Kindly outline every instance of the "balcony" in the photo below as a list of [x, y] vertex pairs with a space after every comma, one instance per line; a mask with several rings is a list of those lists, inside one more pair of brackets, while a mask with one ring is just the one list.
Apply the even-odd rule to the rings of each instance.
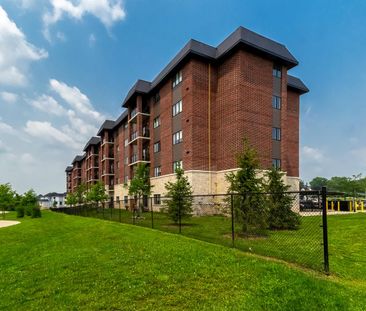
[[130, 166], [134, 165], [138, 163], [150, 163], [150, 159], [149, 152], [144, 149], [143, 152], [141, 159], [139, 159], [137, 154], [134, 154], [131, 158], [131, 163], [128, 165]]
[[137, 108], [134, 108], [132, 111], [131, 109], [130, 118], [128, 121], [129, 122], [135, 121], [133, 120], [135, 119], [137, 115], [141, 114], [143, 116], [150, 116], [150, 112], [149, 109], [143, 109], [143, 111], [141, 112], [137, 111]]

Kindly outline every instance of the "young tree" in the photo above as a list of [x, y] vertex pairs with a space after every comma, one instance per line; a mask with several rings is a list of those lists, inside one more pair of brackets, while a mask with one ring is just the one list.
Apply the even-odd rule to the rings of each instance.
[[299, 215], [292, 211], [292, 207], [294, 199], [290, 194], [286, 193], [290, 187], [283, 182], [284, 173], [277, 169], [273, 167], [266, 173], [267, 183], [265, 188], [269, 195], [268, 199], [269, 209], [269, 217], [268, 221], [270, 229], [280, 230], [287, 229], [297, 229], [300, 224], [301, 219]]
[[[14, 200], [15, 196], [15, 192], [12, 189], [11, 185], [7, 183], [5, 184], [0, 184], [0, 211], [5, 212], [5, 211], [10, 209], [14, 209], [14, 205], [15, 201]], [[5, 213], [3, 215], [5, 218]]]
[[86, 193], [86, 201], [89, 202], [96, 203], [97, 205], [101, 202], [106, 201], [108, 198], [104, 184], [102, 182], [98, 181], [98, 182], [91, 186], [91, 188]]
[[71, 192], [66, 195], [65, 204], [66, 202], [66, 204], [71, 206], [71, 207], [76, 204], [77, 204], [77, 198], [75, 194]]
[[141, 164], [138, 164], [135, 171], [134, 176], [130, 182], [130, 184], [128, 190], [128, 194], [131, 196], [135, 197], [138, 201], [138, 216], [140, 216], [142, 211], [142, 207], [141, 198], [143, 198], [143, 196], [150, 196], [151, 194], [152, 186], [150, 183], [150, 171], [148, 166], [144, 163], [139, 163]]
[[76, 204], [83, 204], [85, 202], [85, 198], [87, 187], [85, 183], [83, 183], [77, 186], [75, 191], [74, 194], [76, 198]]
[[192, 216], [192, 207], [193, 199], [192, 195], [193, 193], [192, 188], [188, 180], [187, 176], [184, 176], [184, 171], [177, 167], [176, 172], [176, 182], [168, 182], [164, 185], [167, 191], [167, 197], [170, 197], [165, 202], [166, 207], [169, 217], [177, 224], [180, 219], [186, 218]]
[[31, 189], [25, 193], [24, 194], [22, 197], [21, 202], [22, 206], [25, 208], [25, 212], [27, 216], [32, 216], [32, 213], [33, 209], [38, 207], [38, 199], [36, 194], [33, 189]]
[[244, 140], [243, 152], [237, 156], [237, 162], [239, 169], [236, 173], [232, 172], [227, 174], [226, 178], [229, 184], [228, 192], [232, 194], [235, 218], [242, 226], [242, 230], [244, 234], [260, 233], [267, 228], [267, 213], [264, 195], [259, 193], [263, 190], [263, 179], [257, 176], [257, 171], [259, 168], [259, 162], [256, 150], [250, 146], [247, 140]]

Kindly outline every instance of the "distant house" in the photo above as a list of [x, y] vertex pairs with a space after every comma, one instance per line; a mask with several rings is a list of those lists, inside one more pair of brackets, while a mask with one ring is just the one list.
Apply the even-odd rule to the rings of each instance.
[[66, 193], [60, 193], [53, 192], [43, 195], [39, 195], [38, 197], [38, 201], [42, 209], [43, 208], [47, 208], [56, 207], [54, 208], [64, 207], [65, 205], [65, 203]]

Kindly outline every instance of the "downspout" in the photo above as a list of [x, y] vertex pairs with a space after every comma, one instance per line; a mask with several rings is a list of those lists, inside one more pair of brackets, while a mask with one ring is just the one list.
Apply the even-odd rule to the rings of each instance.
[[209, 194], [213, 193], [212, 192], [212, 185], [211, 166], [211, 65], [209, 62], [208, 67], [208, 159], [209, 179]]

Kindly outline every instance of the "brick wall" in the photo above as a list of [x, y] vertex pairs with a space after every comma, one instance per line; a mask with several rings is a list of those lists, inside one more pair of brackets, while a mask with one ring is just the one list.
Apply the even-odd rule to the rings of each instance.
[[299, 94], [293, 91], [288, 90], [287, 119], [287, 152], [284, 156], [286, 159], [287, 167], [286, 165], [287, 175], [299, 177]]

